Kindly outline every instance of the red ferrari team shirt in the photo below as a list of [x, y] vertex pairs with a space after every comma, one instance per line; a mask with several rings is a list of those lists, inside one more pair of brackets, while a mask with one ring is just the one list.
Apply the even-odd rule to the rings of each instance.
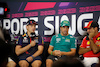
[[[100, 56], [100, 52], [99, 52], [96, 54], [94, 54], [92, 50], [82, 55], [85, 57], [99, 57]], [[87, 41], [85, 36], [84, 38], [81, 45], [79, 46], [85, 48], [89, 48], [90, 46], [90, 41], [88, 39]], [[94, 37], [93, 38], [94, 43], [98, 43], [97, 47], [98, 46], [100, 46], [100, 32]]]

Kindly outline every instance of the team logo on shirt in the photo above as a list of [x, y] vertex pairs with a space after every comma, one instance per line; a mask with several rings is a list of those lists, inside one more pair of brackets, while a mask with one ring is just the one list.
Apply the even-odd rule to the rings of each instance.
[[24, 37], [23, 39], [23, 43], [28, 43], [28, 41], [27, 37]]
[[90, 45], [90, 41], [87, 41], [87, 45]]
[[100, 40], [100, 35], [99, 37], [95, 40]]
[[60, 43], [61, 39], [62, 38], [56, 38], [56, 43]]

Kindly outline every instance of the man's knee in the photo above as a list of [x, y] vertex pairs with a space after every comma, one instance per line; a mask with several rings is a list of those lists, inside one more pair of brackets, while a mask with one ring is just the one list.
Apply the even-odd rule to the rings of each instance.
[[29, 65], [30, 64], [26, 61], [24, 60], [20, 60], [22, 61], [19, 61], [19, 66], [22, 67], [28, 67]]
[[53, 64], [53, 61], [51, 59], [47, 59], [46, 62], [46, 66]]
[[31, 67], [40, 67], [42, 63], [43, 62], [39, 60], [35, 60], [31, 65], [33, 66]]
[[7, 67], [16, 67], [16, 63], [14, 61], [10, 61], [9, 63], [8, 61]]

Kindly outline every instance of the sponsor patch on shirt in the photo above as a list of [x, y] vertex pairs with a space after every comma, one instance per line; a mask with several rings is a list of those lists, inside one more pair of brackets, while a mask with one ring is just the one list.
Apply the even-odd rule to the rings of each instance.
[[65, 42], [70, 42], [70, 39], [66, 39]]
[[38, 43], [38, 39], [35, 39], [35, 42]]
[[28, 43], [28, 41], [27, 37], [24, 37], [23, 39], [23, 43]]
[[90, 45], [90, 41], [87, 41], [87, 45]]
[[56, 43], [60, 43], [61, 39], [62, 38], [56, 38]]

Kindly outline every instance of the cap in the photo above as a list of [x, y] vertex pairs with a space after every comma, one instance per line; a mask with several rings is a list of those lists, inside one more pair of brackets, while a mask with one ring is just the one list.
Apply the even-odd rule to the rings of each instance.
[[60, 25], [61, 27], [66, 26], [70, 26], [70, 22], [66, 20], [65, 20], [61, 22]]
[[93, 21], [89, 21], [88, 25], [83, 28], [88, 28], [88, 29], [92, 27], [99, 27], [98, 23]]
[[27, 25], [31, 25], [34, 24], [39, 25], [33, 20], [29, 20], [27, 23]]

